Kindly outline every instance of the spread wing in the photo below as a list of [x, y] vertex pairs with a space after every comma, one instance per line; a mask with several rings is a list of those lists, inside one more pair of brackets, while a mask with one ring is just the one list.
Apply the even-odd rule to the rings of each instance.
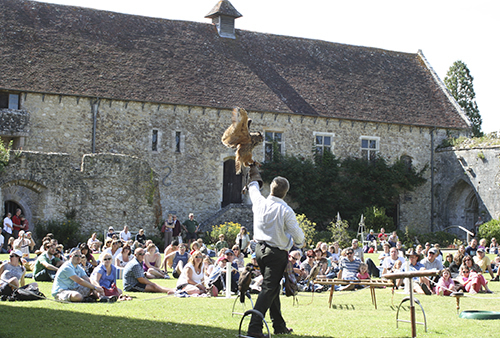
[[226, 130], [223, 135], [221, 139], [222, 143], [228, 147], [232, 148], [236, 148], [240, 144], [246, 144], [251, 143], [251, 137], [248, 128], [250, 122], [246, 110], [242, 108], [237, 107], [233, 109], [232, 116], [232, 124]]

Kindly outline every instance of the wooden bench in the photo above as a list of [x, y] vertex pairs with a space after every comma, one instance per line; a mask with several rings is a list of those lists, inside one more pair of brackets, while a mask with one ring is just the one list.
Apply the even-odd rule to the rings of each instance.
[[329, 300], [329, 307], [331, 308], [332, 304], [333, 294], [335, 285], [341, 285], [343, 286], [352, 285], [369, 286], [370, 288], [372, 302], [377, 310], [375, 290], [376, 288], [385, 287], [393, 287], [393, 280], [347, 280], [337, 279], [321, 278], [317, 278], [314, 282], [315, 284], [326, 285], [331, 286]]

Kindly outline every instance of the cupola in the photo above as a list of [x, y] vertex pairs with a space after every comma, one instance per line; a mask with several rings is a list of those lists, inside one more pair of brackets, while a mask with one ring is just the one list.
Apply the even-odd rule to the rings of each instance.
[[213, 8], [204, 18], [211, 18], [213, 23], [217, 28], [220, 37], [226, 38], [230, 38], [235, 39], [235, 25], [234, 23], [236, 18], [243, 17], [233, 6], [228, 0], [220, 0]]

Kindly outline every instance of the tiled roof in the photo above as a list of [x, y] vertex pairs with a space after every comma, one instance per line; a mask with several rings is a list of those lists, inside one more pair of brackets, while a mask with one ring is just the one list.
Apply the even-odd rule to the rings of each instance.
[[53, 93], [226, 108], [241, 106], [248, 110], [299, 114], [372, 121], [454, 128], [468, 128], [465, 122], [437, 84], [419, 55], [306, 39], [236, 30], [236, 39], [219, 38], [215, 27], [211, 24], [143, 17], [77, 7], [56, 5], [20, 0], [0, 0], [0, 88]]

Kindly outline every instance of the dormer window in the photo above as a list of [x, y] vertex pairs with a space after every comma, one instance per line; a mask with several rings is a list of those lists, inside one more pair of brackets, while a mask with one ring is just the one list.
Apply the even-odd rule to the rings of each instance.
[[213, 23], [217, 28], [219, 35], [224, 38], [230, 38], [235, 39], [235, 26], [234, 22], [236, 18], [238, 18], [242, 16], [233, 6], [228, 0], [220, 0], [217, 4], [204, 18], [211, 18]]
[[21, 95], [12, 93], [4, 92], [0, 92], [0, 109], [4, 108], [16, 110], [20, 109], [20, 96]]

